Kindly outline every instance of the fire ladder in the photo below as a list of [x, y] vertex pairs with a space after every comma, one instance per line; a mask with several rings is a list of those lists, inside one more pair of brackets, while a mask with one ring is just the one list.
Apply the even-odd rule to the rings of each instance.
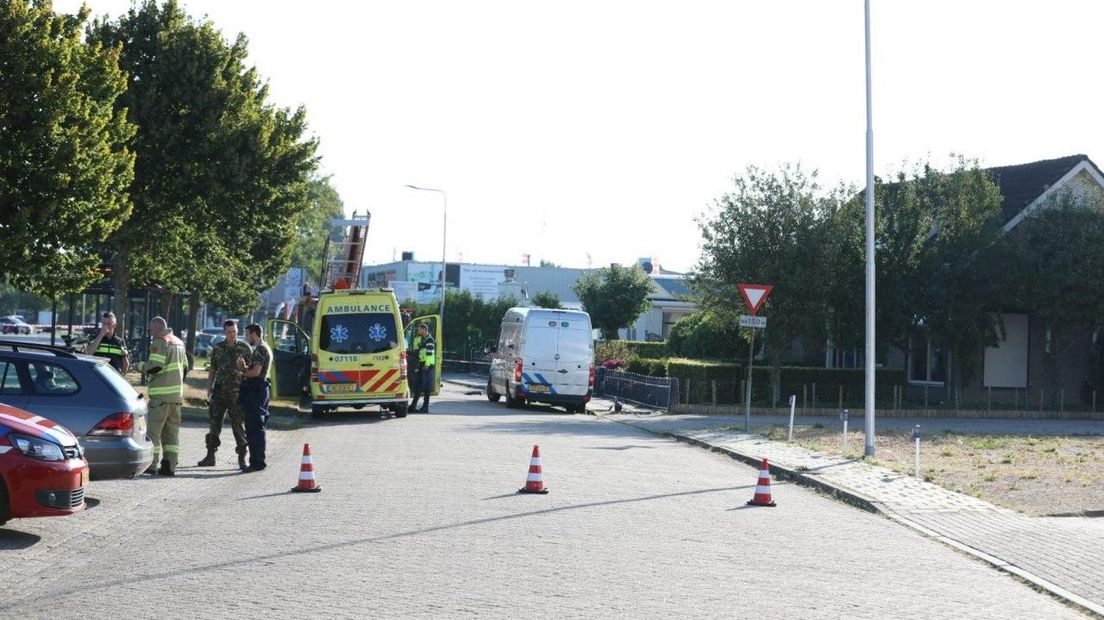
[[355, 211], [349, 219], [335, 219], [330, 222], [332, 230], [327, 237], [324, 248], [324, 262], [320, 290], [355, 288], [359, 287], [359, 281], [366, 243], [371, 214], [367, 212], [359, 216]]

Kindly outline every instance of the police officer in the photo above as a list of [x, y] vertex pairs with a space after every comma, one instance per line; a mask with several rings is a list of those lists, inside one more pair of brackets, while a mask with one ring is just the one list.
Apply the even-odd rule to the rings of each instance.
[[86, 347], [86, 354], [107, 358], [111, 366], [121, 374], [125, 375], [129, 368], [129, 364], [125, 342], [116, 332], [117, 323], [115, 313], [107, 312], [102, 315], [101, 328], [96, 336]]
[[[417, 332], [411, 343], [414, 355], [410, 356], [417, 360], [415, 371], [412, 375], [414, 379], [412, 383], [413, 399], [410, 409], [422, 413], [428, 413], [430, 398], [435, 385], [435, 339], [429, 335], [429, 329], [427, 323], [420, 323], [417, 327]], [[419, 398], [424, 396], [424, 402], [421, 409], [417, 408]]]
[[249, 465], [246, 471], [260, 471], [266, 468], [265, 456], [266, 442], [265, 426], [269, 417], [268, 407], [270, 394], [268, 375], [272, 360], [272, 352], [263, 338], [263, 329], [258, 323], [246, 326], [246, 338], [253, 351], [249, 362], [239, 357], [238, 368], [242, 371], [244, 379], [241, 384], [238, 402], [243, 408], [245, 429], [249, 455]]
[[183, 342], [173, 334], [163, 317], [153, 317], [147, 327], [151, 339], [150, 352], [144, 369], [150, 378], [148, 386], [149, 410], [149, 423], [147, 434], [153, 444], [154, 457], [152, 466], [145, 473], [173, 476], [178, 462], [179, 444], [180, 408], [183, 401], [183, 381], [186, 370], [187, 360]]
[[253, 352], [245, 342], [238, 340], [238, 332], [237, 321], [228, 320], [223, 323], [225, 340], [212, 348], [210, 355], [210, 367], [208, 376], [209, 430], [206, 436], [207, 456], [196, 465], [200, 467], [207, 467], [216, 465], [216, 453], [221, 443], [220, 436], [225, 416], [229, 417], [235, 442], [239, 468], [243, 470], [247, 468], [245, 457], [247, 449], [243, 410], [238, 403], [239, 390], [243, 377], [238, 367], [238, 359], [250, 360]]

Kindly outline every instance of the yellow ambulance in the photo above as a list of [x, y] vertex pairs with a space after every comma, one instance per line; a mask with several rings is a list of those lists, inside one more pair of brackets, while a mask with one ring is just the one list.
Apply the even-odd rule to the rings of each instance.
[[[393, 289], [344, 289], [322, 292], [314, 303], [313, 312], [303, 312], [310, 335], [295, 322], [273, 319], [268, 323], [268, 339], [273, 351], [271, 381], [274, 398], [309, 400], [312, 416], [317, 418], [343, 407], [362, 409], [367, 406], [375, 406], [398, 417], [406, 417], [411, 397], [408, 381], [408, 348], [415, 325], [425, 322], [438, 343], [437, 350], [443, 352], [440, 317], [436, 315], [415, 318], [405, 325]], [[436, 383], [433, 395], [439, 394], [443, 355], [438, 354], [436, 365]]]

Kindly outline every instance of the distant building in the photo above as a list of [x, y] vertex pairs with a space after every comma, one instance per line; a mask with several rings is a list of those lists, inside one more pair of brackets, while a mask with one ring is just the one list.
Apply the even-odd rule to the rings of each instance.
[[[571, 287], [584, 275], [597, 270], [593, 269], [459, 263], [446, 263], [444, 280], [449, 290], [467, 290], [474, 296], [489, 300], [511, 296], [524, 306], [538, 293], [553, 293], [565, 308], [581, 309], [581, 304]], [[685, 274], [663, 270], [654, 259], [642, 258], [636, 263], [652, 274], [655, 290], [651, 297], [652, 308], [638, 319], [635, 325], [621, 332], [621, 338], [661, 340], [665, 339], [672, 325], [684, 316], [695, 311], [695, 307], [683, 298], [689, 293]], [[441, 300], [441, 263], [415, 261], [412, 253], [404, 252], [402, 261], [363, 267], [361, 275], [361, 287], [392, 287], [401, 302], [432, 303]]]

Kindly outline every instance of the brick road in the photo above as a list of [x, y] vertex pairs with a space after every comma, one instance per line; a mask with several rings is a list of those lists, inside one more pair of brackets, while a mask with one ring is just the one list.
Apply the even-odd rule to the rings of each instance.
[[[178, 478], [94, 482], [88, 493], [100, 504], [75, 517], [10, 522], [0, 534], [0, 617], [52, 617], [72, 612], [95, 618], [352, 617], [716, 616], [748, 615], [766, 618], [938, 618], [1079, 617], [1077, 612], [998, 571], [893, 522], [785, 483], [773, 486], [778, 509], [744, 508], [755, 483], [755, 471], [734, 461], [621, 425], [547, 410], [510, 411], [448, 387], [447, 398], [434, 403], [434, 414], [377, 420], [361, 413], [270, 435], [270, 469], [244, 476], [231, 469], [232, 454], [224, 451], [215, 470], [182, 468]], [[311, 441], [322, 494], [292, 495], [302, 441]], [[532, 443], [541, 443], [548, 496], [519, 496]], [[191, 425], [183, 434], [185, 464], [202, 457], [202, 429]]]

